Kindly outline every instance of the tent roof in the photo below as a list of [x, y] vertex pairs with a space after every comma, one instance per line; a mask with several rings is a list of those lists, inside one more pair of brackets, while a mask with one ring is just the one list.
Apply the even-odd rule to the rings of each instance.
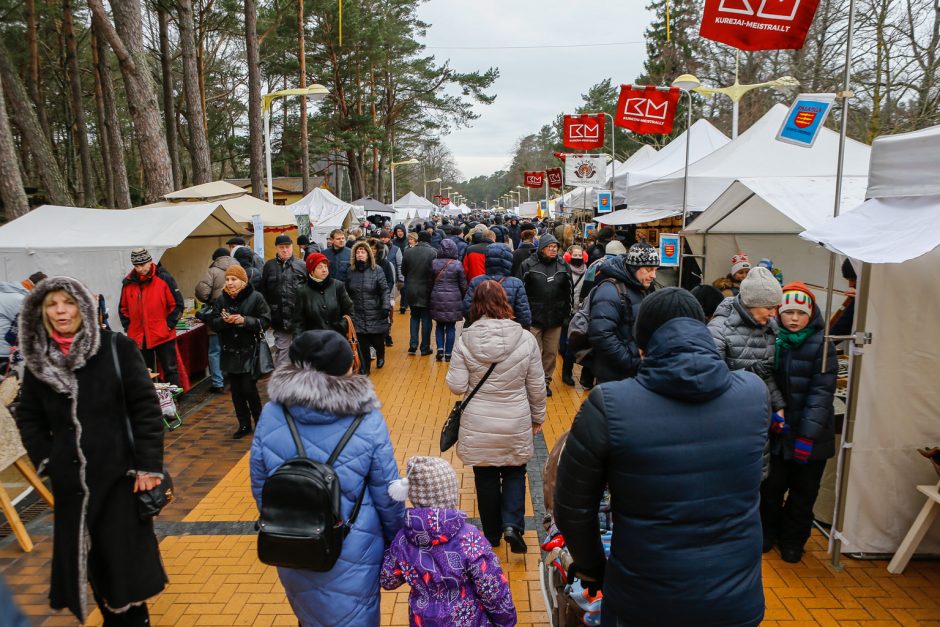
[[405, 208], [426, 209], [437, 209], [436, 205], [424, 198], [410, 191], [395, 202], [394, 207], [398, 210]]
[[644, 145], [637, 150], [625, 161], [621, 163], [618, 163], [618, 169], [622, 167], [627, 168], [637, 168], [644, 167], [651, 163], [658, 153], [656, 149], [649, 145]]
[[[792, 177], [788, 178], [767, 177], [763, 178], [745, 178], [734, 181], [688, 228], [686, 233], [775, 233], [799, 233], [807, 228], [820, 223], [832, 215], [836, 181], [835, 177]], [[855, 207], [864, 197], [867, 177], [843, 177], [841, 196], [841, 211], [845, 212]]]
[[296, 202], [288, 206], [295, 216], [302, 215], [309, 215], [311, 221], [315, 222], [326, 216], [329, 216], [343, 209], [354, 209], [356, 205], [351, 204], [341, 200], [334, 195], [327, 189], [317, 187], [304, 197]]
[[[689, 166], [688, 207], [690, 211], [703, 211], [736, 179], [744, 177], [823, 177], [836, 175], [839, 133], [823, 127], [812, 149], [778, 141], [774, 139], [788, 112], [787, 107], [778, 103], [736, 139]], [[629, 204], [635, 208], [682, 208], [684, 164], [680, 164], [676, 170], [658, 179], [630, 189]], [[844, 176], [867, 176], [871, 147], [848, 138], [845, 145]]]
[[370, 196], [367, 196], [353, 201], [351, 204], [356, 206], [360, 206], [364, 208], [366, 214], [385, 214], [394, 215], [395, 212], [391, 209], [391, 207], [377, 200]]
[[628, 209], [616, 210], [608, 214], [601, 215], [594, 218], [595, 221], [603, 225], [617, 225], [640, 224], [660, 220], [664, 218], [676, 215], [681, 212], [670, 210], [648, 209]]
[[[159, 249], [175, 247], [189, 237], [225, 237], [245, 234], [246, 230], [224, 210], [220, 202], [193, 204], [173, 204], [165, 207], [141, 208], [130, 210], [95, 209], [49, 205], [44, 205], [0, 227], [0, 251], [47, 250], [107, 250], [140, 247]], [[49, 229], [49, 224], [66, 224], [68, 229]]]
[[263, 225], [267, 227], [290, 226], [296, 225], [296, 221], [291, 211], [282, 206], [272, 204], [254, 197], [244, 189], [225, 181], [215, 181], [175, 191], [165, 195], [163, 201], [142, 206], [135, 209], [164, 207], [202, 202], [213, 202], [221, 205], [236, 222], [251, 223], [253, 215], [261, 215]]
[[690, 133], [691, 141], [689, 146], [690, 156], [690, 163], [694, 163], [729, 143], [731, 141], [707, 120], [699, 119], [691, 126], [691, 133], [684, 132], [653, 155], [636, 165], [632, 165], [624, 170], [618, 169], [614, 182], [615, 204], [633, 204], [633, 187], [657, 179], [685, 166], [685, 139]]
[[940, 152], [940, 125], [920, 131], [876, 138], [872, 148], [870, 181], [867, 194], [875, 196], [854, 211], [811, 227], [800, 235], [805, 239], [823, 244], [830, 249], [856, 259], [871, 263], [899, 263], [920, 257], [940, 246], [940, 161], [936, 157]]

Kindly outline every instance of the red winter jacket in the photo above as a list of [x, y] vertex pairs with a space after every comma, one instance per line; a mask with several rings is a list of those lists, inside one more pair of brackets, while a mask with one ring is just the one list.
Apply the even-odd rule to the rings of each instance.
[[481, 275], [486, 274], [485, 261], [485, 252], [490, 243], [487, 239], [483, 241], [473, 244], [466, 249], [463, 262], [464, 272], [468, 283], [474, 278]]
[[134, 340], [140, 348], [153, 348], [176, 338], [176, 324], [183, 311], [183, 297], [173, 277], [163, 268], [153, 264], [150, 273], [142, 278], [134, 269], [124, 278], [120, 301], [119, 312], [122, 324], [128, 336]]

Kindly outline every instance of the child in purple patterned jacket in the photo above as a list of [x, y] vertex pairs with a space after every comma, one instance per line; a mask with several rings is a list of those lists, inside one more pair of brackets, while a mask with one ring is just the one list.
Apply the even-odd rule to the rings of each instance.
[[406, 477], [391, 483], [388, 493], [399, 502], [410, 498], [414, 507], [406, 510], [404, 525], [386, 551], [380, 578], [382, 588], [392, 591], [407, 582], [411, 587], [409, 602], [410, 625], [418, 627], [508, 627], [516, 624], [516, 613], [507, 579], [489, 543], [478, 529], [466, 521], [466, 514], [458, 509], [458, 485], [456, 473], [446, 460], [436, 457], [413, 457], [408, 460]]

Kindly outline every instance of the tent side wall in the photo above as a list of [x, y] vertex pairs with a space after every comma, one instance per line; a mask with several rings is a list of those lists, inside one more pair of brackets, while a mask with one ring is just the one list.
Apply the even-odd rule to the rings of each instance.
[[[930, 287], [936, 284], [937, 269], [940, 265], [940, 249], [901, 264], [872, 264], [866, 327], [873, 335], [872, 344], [866, 346], [861, 373], [843, 532], [848, 552], [894, 553], [924, 503], [924, 498], [915, 485], [936, 485], [937, 477], [915, 449], [938, 441], [936, 410], [940, 405], [940, 387], [936, 383], [936, 369], [940, 359], [940, 342], [937, 338], [936, 313], [940, 307], [940, 292]], [[940, 526], [935, 524], [919, 547], [919, 553], [940, 553]]]

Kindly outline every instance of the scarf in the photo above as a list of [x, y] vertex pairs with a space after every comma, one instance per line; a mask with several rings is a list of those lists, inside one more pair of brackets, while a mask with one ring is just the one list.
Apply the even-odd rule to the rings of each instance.
[[311, 282], [310, 284], [313, 289], [321, 293], [325, 292], [332, 282], [332, 280], [329, 276], [321, 280], [316, 278], [311, 275], [310, 278]]
[[816, 330], [809, 325], [798, 331], [790, 331], [784, 327], [779, 328], [775, 346], [775, 368], [779, 365], [781, 349], [792, 350], [802, 345], [808, 337], [814, 334]]
[[68, 356], [76, 336], [66, 337], [61, 336], [59, 333], [53, 330], [52, 333], [52, 339], [64, 356]]

